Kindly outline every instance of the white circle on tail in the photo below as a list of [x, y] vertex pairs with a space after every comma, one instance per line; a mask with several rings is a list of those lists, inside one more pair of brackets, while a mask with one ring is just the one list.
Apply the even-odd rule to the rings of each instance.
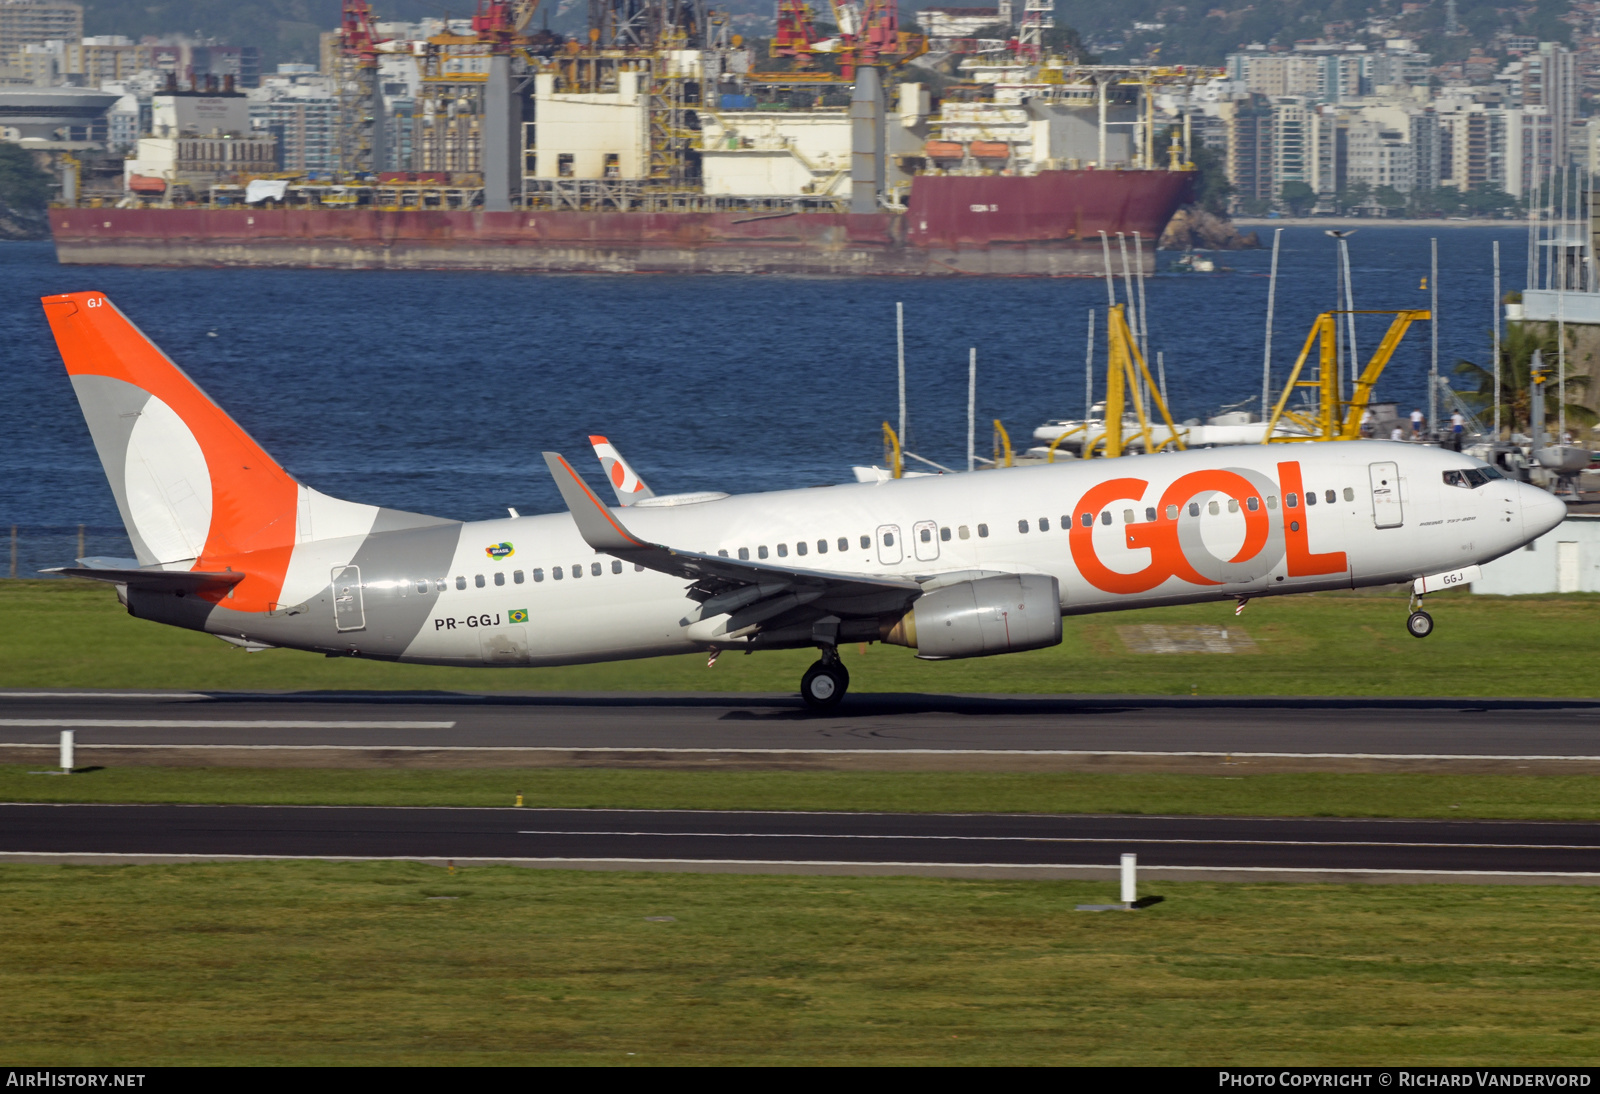
[[188, 426], [171, 407], [152, 395], [143, 408], [129, 436], [125, 473], [125, 485], [129, 512], [141, 537], [158, 562], [175, 562], [198, 558], [206, 542], [214, 505], [207, 461], [200, 445]]

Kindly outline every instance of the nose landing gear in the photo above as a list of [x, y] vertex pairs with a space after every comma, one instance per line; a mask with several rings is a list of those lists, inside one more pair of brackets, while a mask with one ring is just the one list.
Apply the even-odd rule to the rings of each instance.
[[843, 698], [849, 686], [849, 675], [839, 658], [836, 647], [826, 646], [821, 649], [821, 659], [810, 667], [803, 676], [800, 689], [803, 700], [811, 710], [819, 712], [832, 711]]
[[1411, 600], [1411, 612], [1406, 623], [1406, 629], [1411, 636], [1419, 639], [1428, 637], [1434, 628], [1433, 617], [1421, 609], [1422, 597], [1413, 593]]

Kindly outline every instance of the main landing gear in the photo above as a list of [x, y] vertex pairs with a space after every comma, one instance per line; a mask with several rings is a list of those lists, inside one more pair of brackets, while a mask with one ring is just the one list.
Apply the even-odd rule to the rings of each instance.
[[1420, 596], [1413, 594], [1410, 605], [1412, 610], [1406, 622], [1407, 631], [1412, 636], [1419, 639], [1428, 637], [1434, 629], [1434, 620], [1429, 614], [1421, 609], [1422, 600]]
[[849, 674], [840, 660], [836, 647], [822, 647], [822, 657], [807, 670], [801, 681], [801, 695], [807, 706], [813, 711], [826, 712], [833, 710], [843, 698], [849, 686]]

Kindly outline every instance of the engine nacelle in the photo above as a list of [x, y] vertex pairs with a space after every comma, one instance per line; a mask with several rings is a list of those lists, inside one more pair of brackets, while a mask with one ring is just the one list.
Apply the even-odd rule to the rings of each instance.
[[916, 648], [920, 659], [950, 659], [1007, 653], [1058, 645], [1063, 638], [1058, 579], [1040, 573], [986, 577], [938, 588], [919, 597], [912, 609], [880, 634], [882, 642]]

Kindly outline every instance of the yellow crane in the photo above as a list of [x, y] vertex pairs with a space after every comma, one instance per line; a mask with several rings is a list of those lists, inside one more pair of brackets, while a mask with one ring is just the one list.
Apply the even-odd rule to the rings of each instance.
[[[1374, 387], [1411, 323], [1432, 319], [1429, 310], [1338, 311], [1319, 314], [1267, 424], [1263, 443], [1352, 440], [1360, 438], [1361, 420], [1369, 404]], [[1392, 315], [1391, 325], [1359, 377], [1355, 379], [1350, 401], [1341, 403], [1338, 361], [1338, 317], [1353, 314]], [[1297, 387], [1316, 391], [1315, 405], [1305, 410], [1288, 410], [1288, 402]], [[1314, 344], [1320, 343], [1315, 377], [1300, 379]], [[1286, 423], [1296, 430], [1295, 434], [1275, 435], [1280, 423]]]

